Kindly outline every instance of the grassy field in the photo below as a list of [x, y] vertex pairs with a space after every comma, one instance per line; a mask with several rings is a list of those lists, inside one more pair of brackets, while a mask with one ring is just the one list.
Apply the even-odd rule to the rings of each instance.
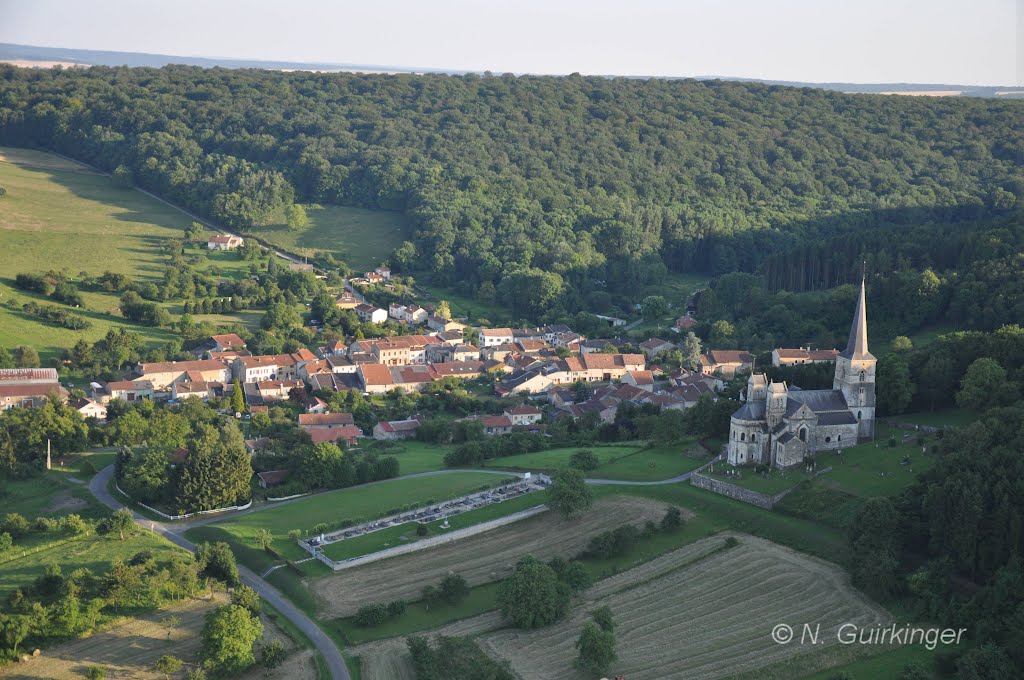
[[527, 471], [551, 471], [567, 465], [572, 454], [581, 449], [591, 450], [601, 463], [597, 468], [586, 473], [588, 478], [628, 481], [654, 481], [671, 478], [698, 468], [707, 461], [703, 450], [693, 440], [674, 445], [650, 448], [629, 446], [570, 447], [498, 458], [487, 461], [487, 467]]
[[[416, 532], [421, 523], [409, 522], [403, 524], [330, 544], [324, 547], [324, 554], [334, 560], [342, 560], [379, 551], [387, 548], [413, 543], [420, 539]], [[429, 531], [428, 537], [440, 535], [496, 519], [537, 506], [545, 502], [546, 494], [542, 492], [532, 492], [527, 494], [451, 517], [446, 520], [439, 520], [426, 524]], [[446, 530], [440, 527], [446, 522], [450, 525]]]
[[[74, 278], [83, 271], [96, 275], [109, 271], [126, 274], [140, 280], [158, 282], [165, 259], [160, 247], [169, 238], [182, 238], [184, 228], [192, 221], [188, 216], [138, 191], [117, 187], [109, 177], [49, 153], [0, 147], [0, 183], [8, 192], [0, 201], [0, 251], [7, 256], [0, 259], [0, 346], [31, 345], [46, 359], [82, 338], [93, 342], [112, 328], [130, 327], [151, 342], [170, 340], [171, 334], [163, 330], [136, 326], [109, 313], [118, 306], [117, 296], [90, 292], [83, 293], [86, 307], [73, 311], [93, 322], [91, 329], [73, 331], [40, 322], [9, 306], [44, 297], [14, 289], [13, 278], [23, 272], [65, 271]], [[233, 254], [216, 254], [205, 267], [219, 267], [226, 277], [243, 265]]]
[[328, 205], [306, 205], [306, 209], [311, 225], [302, 231], [290, 231], [283, 222], [254, 231], [254, 235], [265, 241], [297, 254], [311, 256], [318, 251], [330, 252], [359, 271], [372, 269], [388, 259], [394, 249], [411, 236], [405, 216], [397, 212]]
[[978, 419], [979, 415], [975, 410], [956, 408], [949, 408], [928, 412], [922, 412], [910, 414], [904, 414], [890, 418], [900, 423], [910, 423], [941, 428], [952, 427], [962, 427], [970, 425]]
[[[926, 472], [934, 463], [930, 455], [923, 453], [917, 442], [918, 433], [893, 428], [879, 423], [876, 433], [876, 441], [863, 443], [843, 450], [841, 455], [833, 453], [823, 453], [818, 456], [818, 467], [832, 465], [832, 470], [818, 477], [822, 483], [855, 496], [866, 497], [892, 495], [913, 483], [917, 475]], [[888, 444], [890, 436], [896, 436], [897, 446], [891, 448]], [[934, 442], [934, 436], [927, 436], [926, 446]]]
[[0, 480], [0, 513], [17, 512], [30, 520], [40, 516], [56, 516], [74, 512], [84, 517], [104, 517], [110, 512], [92, 497], [84, 483], [77, 483], [73, 479], [85, 483], [93, 475], [82, 471], [81, 466], [87, 459], [97, 471], [112, 463], [115, 455], [112, 451], [81, 453], [55, 458], [53, 469], [42, 475], [23, 480]]
[[777, 494], [798, 484], [809, 478], [801, 471], [781, 471], [773, 469], [764, 474], [756, 473], [750, 467], [738, 468], [740, 477], [724, 475], [725, 469], [735, 469], [723, 464], [716, 464], [713, 471], [704, 471], [708, 476], [761, 493], [769, 495]]
[[230, 543], [240, 561], [253, 568], [261, 571], [274, 562], [274, 557], [255, 548], [254, 539], [257, 530], [265, 528], [271, 531], [275, 539], [274, 547], [280, 554], [290, 559], [301, 559], [308, 555], [286, 536], [291, 529], [298, 529], [307, 532], [321, 522], [337, 527], [342, 520], [358, 523], [386, 515], [401, 507], [415, 507], [463, 495], [487, 485], [497, 484], [504, 478], [494, 475], [468, 472], [417, 478], [398, 479], [324, 493], [256, 512], [239, 515], [216, 523], [190, 529], [185, 535], [195, 542], [206, 540], [225, 540]]
[[469, 296], [464, 295], [449, 288], [436, 287], [418, 280], [417, 288], [425, 293], [426, 297], [421, 301], [437, 303], [441, 300], [448, 301], [454, 317], [467, 317], [471, 323], [477, 323], [481, 318], [495, 324], [510, 322], [514, 321], [511, 309], [497, 302], [486, 303]]

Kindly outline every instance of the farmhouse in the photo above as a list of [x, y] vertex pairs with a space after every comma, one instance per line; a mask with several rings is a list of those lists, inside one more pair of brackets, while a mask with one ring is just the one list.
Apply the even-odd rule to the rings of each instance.
[[429, 329], [436, 332], [459, 331], [463, 330], [466, 326], [464, 324], [448, 319], [431, 315], [427, 317], [426, 322]]
[[531, 369], [531, 370], [512, 374], [502, 381], [496, 388], [496, 393], [500, 396], [507, 396], [518, 393], [539, 393], [545, 391], [554, 383], [551, 377], [540, 369]]
[[357, 371], [358, 378], [364, 392], [369, 393], [384, 393], [394, 388], [394, 382], [391, 371], [388, 366], [376, 363], [361, 364]]
[[774, 349], [772, 353], [772, 360], [773, 366], [777, 367], [806, 364], [827, 363], [835, 362], [838, 355], [839, 351], [835, 349], [821, 350], [813, 350], [808, 347], [807, 348], [787, 349]]
[[648, 358], [654, 357], [658, 354], [676, 349], [673, 343], [663, 340], [655, 338], [652, 338], [640, 344], [640, 348]]
[[469, 379], [478, 378], [481, 374], [483, 364], [479, 361], [454, 361], [437, 364], [432, 364], [429, 368], [434, 379], [439, 380], [448, 377], [453, 377]]
[[319, 397], [312, 396], [307, 399], [304, 405], [306, 413], [311, 414], [324, 414], [328, 413], [329, 409], [328, 403]]
[[241, 357], [236, 357], [232, 364], [232, 371], [235, 378], [244, 383], [257, 382], [263, 380], [293, 380], [299, 377], [299, 368], [305, 364], [317, 361], [317, 357], [307, 349], [303, 348], [297, 352], [290, 354], [268, 355]]
[[426, 353], [426, 361], [433, 364], [438, 363], [473, 361], [479, 359], [480, 354], [480, 350], [473, 345], [459, 344], [454, 345], [433, 345], [427, 348]]
[[231, 383], [228, 383], [226, 388], [225, 383], [217, 381], [209, 382], [177, 382], [172, 384], [172, 398], [178, 400], [186, 398], [196, 397], [205, 401], [211, 398], [223, 397], [226, 394], [232, 392]]
[[510, 433], [513, 429], [513, 424], [510, 418], [504, 415], [498, 416], [489, 415], [479, 416], [478, 420], [482, 424], [484, 434], [488, 436], [493, 436]]
[[56, 369], [50, 368], [14, 368], [10, 369], [0, 369], [0, 410], [8, 410], [15, 407], [24, 407], [41, 406], [52, 394], [66, 403], [68, 396], [67, 391], [60, 386]]
[[420, 421], [416, 418], [397, 421], [380, 421], [374, 426], [373, 435], [374, 439], [381, 440], [398, 440], [415, 438], [416, 432], [420, 425]]
[[207, 342], [207, 346], [210, 352], [224, 352], [242, 350], [246, 350], [246, 344], [244, 340], [236, 334], [232, 333], [233, 334], [214, 335], [209, 338]]
[[719, 374], [727, 378], [731, 378], [737, 373], [743, 373], [752, 371], [754, 356], [745, 351], [731, 350], [709, 350], [706, 354], [702, 354], [700, 358], [702, 372], [708, 375]]
[[800, 390], [785, 383], [769, 382], [764, 374], [752, 374], [748, 380], [745, 404], [732, 415], [728, 445], [728, 460], [733, 465], [757, 463], [781, 467], [797, 465], [814, 452], [851, 446], [860, 439], [872, 436], [874, 431], [875, 377], [876, 358], [868, 351], [865, 288], [863, 280], [846, 348], [837, 358], [832, 390]]
[[320, 374], [311, 376], [309, 383], [310, 387], [313, 391], [321, 390], [329, 392], [336, 392], [352, 390], [362, 391], [363, 387], [356, 372], [344, 373]]
[[255, 383], [259, 398], [264, 402], [280, 401], [287, 400], [290, 396], [292, 390], [298, 389], [304, 391], [304, 384], [301, 380], [293, 379], [279, 380], [259, 381]]
[[674, 331], [679, 332], [686, 331], [699, 324], [695, 318], [687, 314], [676, 319], [674, 326]]
[[654, 378], [651, 371], [629, 371], [623, 374], [622, 383], [634, 386], [649, 392], [653, 392], [654, 386]]
[[232, 235], [217, 235], [209, 237], [207, 245], [209, 250], [218, 250], [225, 251], [234, 249], [242, 246], [244, 242], [243, 238]]
[[434, 380], [434, 376], [429, 366], [422, 365], [411, 365], [407, 366], [398, 366], [391, 368], [392, 379], [395, 387], [407, 392], [421, 391], [428, 384]]
[[209, 359], [207, 360], [159, 362], [155, 363], [140, 363], [137, 369], [138, 377], [151, 383], [154, 390], [159, 391], [166, 391], [174, 382], [231, 382], [231, 372], [227, 364], [223, 360]]

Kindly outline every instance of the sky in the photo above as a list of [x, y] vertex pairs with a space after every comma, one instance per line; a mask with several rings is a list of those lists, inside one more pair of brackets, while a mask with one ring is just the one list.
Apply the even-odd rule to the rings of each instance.
[[1017, 62], [1024, 0], [367, 0], [363, 2], [288, 0], [0, 0], [0, 42], [45, 46], [197, 56], [521, 73], [674, 76], [712, 75], [812, 82], [887, 82], [1007, 85], [1018, 84]]

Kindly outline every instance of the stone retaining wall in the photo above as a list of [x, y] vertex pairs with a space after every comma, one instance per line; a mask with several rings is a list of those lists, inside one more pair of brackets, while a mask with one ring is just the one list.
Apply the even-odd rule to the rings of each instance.
[[333, 560], [323, 554], [321, 550], [316, 550], [314, 556], [333, 570], [338, 571], [413, 552], [426, 549], [472, 536], [539, 514], [548, 510], [547, 505], [539, 505], [528, 509], [499, 518], [437, 536], [422, 539], [411, 543], [340, 561]]

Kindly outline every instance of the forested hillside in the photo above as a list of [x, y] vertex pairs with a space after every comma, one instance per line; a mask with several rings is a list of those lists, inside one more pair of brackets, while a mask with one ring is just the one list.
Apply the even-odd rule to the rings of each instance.
[[0, 144], [46, 147], [97, 165], [234, 228], [255, 231], [296, 200], [406, 211], [416, 228], [414, 242], [398, 245], [391, 265], [406, 271], [429, 271], [438, 285], [457, 285], [467, 294], [526, 296], [530, 309], [551, 313], [606, 309], [673, 271], [754, 271], [768, 258], [770, 287], [813, 288], [855, 279], [865, 248], [847, 240], [843, 255], [801, 260], [799, 281], [771, 274], [797, 248], [813, 248], [856, 230], [882, 227], [891, 243], [895, 229], [931, 222], [975, 225], [1011, 211], [1024, 196], [1024, 103], [1008, 101], [867, 96], [747, 83], [583, 78], [319, 74], [167, 67], [159, 70], [97, 67], [72, 71], [32, 71], [0, 66]]

